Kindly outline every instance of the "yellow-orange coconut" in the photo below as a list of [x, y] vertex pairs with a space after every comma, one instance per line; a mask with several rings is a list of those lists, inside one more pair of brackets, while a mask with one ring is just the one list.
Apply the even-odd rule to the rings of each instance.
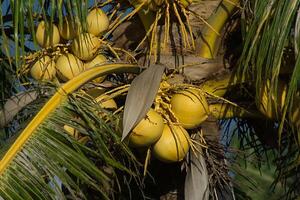
[[179, 121], [180, 125], [187, 129], [195, 128], [208, 118], [208, 116], [209, 110], [207, 101], [204, 95], [199, 91], [195, 89], [185, 89], [187, 90], [182, 90], [177, 92], [172, 96], [171, 101], [171, 108], [173, 112]]
[[174, 162], [181, 161], [185, 157], [188, 152], [190, 147], [189, 142], [190, 138], [187, 131], [181, 126], [173, 126], [165, 125], [163, 131], [163, 132], [159, 140], [154, 144], [152, 149], [153, 151], [153, 155], [158, 159], [165, 162]]
[[74, 54], [75, 55], [82, 60], [87, 61], [92, 59], [99, 48], [101, 44], [100, 40], [95, 36], [93, 34], [87, 33], [83, 33], [74, 39], [71, 45], [71, 49]]
[[[85, 68], [85, 69], [89, 69], [96, 66], [104, 63], [108, 61], [107, 60], [105, 56], [101, 54], [98, 54], [94, 59], [89, 62], [88, 62], [84, 64]], [[94, 82], [100, 83], [103, 82], [106, 77], [107, 76], [101, 76], [101, 77], [94, 79]]]
[[96, 36], [102, 35], [108, 28], [109, 26], [109, 20], [105, 12], [98, 8], [95, 8], [88, 13], [87, 18], [87, 28], [88, 32]]
[[84, 71], [84, 66], [81, 60], [80, 60], [72, 54], [69, 53], [61, 55], [57, 60], [56, 62], [57, 72], [57, 73], [60, 79], [64, 80], [62, 81], [67, 81], [71, 79], [75, 76]]
[[45, 21], [41, 21], [38, 25], [36, 32], [36, 39], [38, 43], [41, 47], [48, 47], [53, 46], [59, 43], [60, 41], [60, 36], [59, 31], [56, 25], [54, 24], [47, 24], [47, 27]]
[[161, 137], [163, 130], [164, 125], [162, 116], [154, 110], [150, 109], [146, 115], [136, 126], [132, 131], [129, 136], [129, 142], [130, 146], [137, 147], [144, 147], [149, 146], [154, 143]]
[[43, 56], [43, 57], [36, 61], [32, 67], [30, 71], [31, 76], [36, 80], [52, 80], [55, 76], [56, 75], [55, 62], [48, 56]]

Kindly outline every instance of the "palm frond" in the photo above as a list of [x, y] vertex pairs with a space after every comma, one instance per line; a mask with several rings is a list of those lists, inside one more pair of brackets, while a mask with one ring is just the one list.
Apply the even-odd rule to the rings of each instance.
[[[15, 142], [6, 153], [0, 164], [1, 171], [0, 184], [0, 194], [5, 199], [38, 199], [42, 198], [53, 199], [67, 199], [66, 193], [74, 198], [86, 198], [86, 193], [83, 192], [80, 186], [83, 182], [93, 191], [98, 191], [104, 199], [109, 199], [108, 192], [104, 190], [109, 186], [109, 179], [107, 173], [99, 169], [102, 166], [112, 167], [125, 172], [133, 176], [137, 176], [131, 169], [138, 170], [137, 162], [126, 146], [121, 143], [121, 135], [118, 120], [111, 120], [111, 124], [104, 122], [99, 115], [92, 101], [85, 98], [71, 98], [69, 103], [65, 102], [69, 93], [73, 92], [86, 82], [101, 75], [112, 72], [139, 72], [139, 67], [127, 64], [111, 64], [93, 68], [83, 73], [61, 87], [56, 93], [45, 105], [19, 136]], [[84, 134], [92, 138], [94, 148], [89, 147], [72, 138], [64, 131], [63, 126], [76, 113], [86, 122], [88, 128], [80, 129]], [[120, 162], [122, 162], [132, 165], [130, 170]], [[114, 149], [107, 149], [110, 145]], [[98, 104], [98, 110], [102, 109]], [[91, 163], [92, 159], [97, 163]], [[66, 190], [62, 190], [62, 185]], [[127, 155], [128, 160], [123, 154]]]
[[[241, 77], [247, 77], [247, 80], [256, 80], [256, 96], [260, 95], [260, 89], [263, 81], [270, 80], [272, 86], [270, 90], [269, 97], [273, 94], [277, 95], [277, 86], [279, 81], [285, 81], [288, 86], [285, 102], [279, 121], [274, 120], [268, 125], [268, 129], [257, 129], [253, 132], [261, 132], [268, 130], [269, 134], [255, 134], [258, 135], [265, 135], [266, 140], [271, 137], [274, 139], [272, 145], [261, 144], [258, 146], [263, 147], [275, 148], [275, 155], [276, 173], [277, 177], [274, 180], [274, 184], [279, 183], [283, 184], [285, 188], [289, 188], [286, 194], [287, 199], [298, 195], [299, 183], [296, 178], [299, 173], [297, 169], [299, 165], [298, 161], [299, 153], [298, 135], [297, 130], [293, 130], [287, 122], [290, 118], [290, 114], [295, 106], [294, 98], [297, 94], [300, 69], [300, 59], [298, 51], [299, 43], [299, 8], [299, 1], [280, 1], [276, 0], [264, 1], [254, 1], [245, 1], [244, 18], [242, 21], [244, 26], [244, 48], [240, 60], [238, 72]], [[277, 99], [273, 100], [278, 104]], [[258, 149], [253, 152], [259, 152]], [[277, 144], [273, 144], [277, 140]]]
[[[252, 8], [245, 12], [247, 17], [244, 19], [245, 29], [245, 39], [244, 48], [240, 60], [238, 71], [241, 77], [247, 77], [251, 80], [256, 80], [257, 97], [259, 94], [259, 90], [264, 80], [271, 80], [271, 93], [277, 94], [277, 87], [281, 70], [289, 67], [288, 65], [293, 65], [293, 75], [288, 79], [289, 85], [288, 93], [286, 97], [285, 107], [283, 111], [282, 120], [279, 131], [282, 132], [284, 119], [286, 115], [291, 100], [297, 88], [297, 84], [298, 62], [299, 57], [296, 55], [295, 59], [290, 57], [286, 56], [286, 52], [293, 51], [295, 44], [292, 43], [290, 38], [294, 38], [295, 34], [292, 33], [295, 26], [296, 15], [300, 2], [296, 0], [292, 1], [283, 1], [272, 0], [268, 1], [247, 1], [246, 4], [251, 4], [245, 8]], [[287, 61], [286, 59], [289, 59], [293, 61]], [[275, 100], [276, 105], [279, 103]]]

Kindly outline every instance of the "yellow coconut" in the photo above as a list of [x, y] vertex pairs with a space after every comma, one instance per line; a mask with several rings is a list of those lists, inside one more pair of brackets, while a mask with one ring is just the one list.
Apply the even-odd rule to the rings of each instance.
[[95, 8], [88, 13], [87, 18], [87, 28], [88, 32], [96, 36], [98, 36], [102, 34], [108, 29], [109, 25], [109, 20], [105, 12], [98, 8]]
[[173, 126], [165, 125], [163, 131], [163, 132], [159, 140], [154, 144], [152, 149], [153, 151], [154, 156], [160, 160], [166, 162], [174, 162], [181, 161], [186, 155], [190, 147], [189, 142], [190, 139], [187, 131], [181, 126]]
[[[98, 54], [94, 59], [89, 62], [88, 62], [84, 64], [86, 70], [87, 69], [91, 68], [93, 67], [104, 63], [108, 61], [107, 60], [105, 56], [101, 54]], [[102, 76], [96, 79], [94, 79], [94, 82], [99, 83], [103, 82], [106, 77], [107, 76]]]
[[62, 26], [61, 24], [59, 27], [59, 32], [62, 38], [66, 40], [70, 40], [76, 37], [79, 33], [80, 32], [79, 23], [74, 22], [70, 16], [65, 16], [63, 20]]
[[[66, 132], [67, 133], [80, 143], [85, 144], [89, 141], [91, 140], [89, 136], [85, 136], [81, 134], [78, 130], [68, 125], [64, 125], [63, 127]], [[81, 120], [79, 121], [83, 124], [85, 123]]]
[[107, 109], [117, 109], [117, 105], [113, 98], [112, 98], [109, 96], [104, 94], [96, 98], [96, 101], [99, 103], [102, 108]]
[[129, 136], [129, 145], [135, 147], [144, 147], [149, 146], [154, 143], [161, 137], [163, 130], [164, 125], [162, 116], [158, 113], [152, 109], [150, 109], [146, 115], [135, 127], [132, 131]]
[[[262, 113], [269, 118], [276, 119], [280, 114], [282, 110], [284, 105], [287, 92], [287, 86], [282, 82], [278, 82], [277, 94], [277, 98], [275, 95], [270, 86], [270, 81], [266, 81], [261, 85], [260, 94], [258, 95], [257, 106], [258, 110]], [[274, 103], [277, 102], [277, 104]]]
[[187, 90], [182, 90], [173, 95], [171, 99], [171, 108], [173, 112], [179, 121], [179, 122], [184, 128], [188, 129], [195, 128], [201, 124], [201, 123], [207, 119], [209, 111], [208, 104], [206, 99], [205, 96], [195, 89], [185, 89]]
[[68, 125], [64, 125], [63, 129], [64, 127], [64, 129], [68, 134], [76, 139], [78, 139], [79, 135], [79, 132], [75, 129], [72, 127]]
[[75, 55], [82, 60], [86, 60], [84, 61], [90, 60], [94, 57], [96, 52], [100, 46], [101, 43], [99, 39], [95, 36], [91, 34], [87, 33], [83, 33], [81, 34], [72, 41], [71, 49], [74, 54]]
[[[36, 32], [36, 39], [38, 43], [41, 47], [49, 47], [59, 43], [60, 39], [59, 31], [56, 25], [52, 24], [47, 24], [47, 27], [45, 21], [41, 21], [38, 25]], [[51, 33], [50, 31], [51, 29]]]
[[52, 80], [55, 76], [56, 75], [55, 62], [48, 56], [44, 56], [35, 62], [30, 71], [31, 76], [36, 80]]
[[58, 74], [59, 78], [63, 80], [63, 81], [67, 81], [71, 79], [80, 73], [84, 71], [84, 67], [82, 61], [80, 60], [72, 54], [68, 53], [63, 55], [62, 55], [57, 59], [56, 64]]

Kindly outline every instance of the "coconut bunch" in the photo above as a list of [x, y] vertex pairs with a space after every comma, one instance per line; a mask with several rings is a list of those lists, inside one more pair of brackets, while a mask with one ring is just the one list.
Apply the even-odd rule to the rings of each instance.
[[[166, 81], [160, 82], [160, 87], [153, 104], [143, 119], [132, 129], [127, 138], [128, 145], [134, 148], [142, 150], [149, 149], [154, 157], [163, 162], [178, 162], [183, 160], [191, 148], [197, 151], [193, 143], [192, 134], [201, 129], [201, 124], [210, 117], [217, 119], [225, 119], [238, 117], [241, 118], [262, 118], [267, 117], [274, 120], [278, 119], [282, 114], [286, 96], [287, 85], [279, 81], [277, 93], [272, 92], [269, 82], [267, 80], [262, 86], [260, 92], [260, 97], [257, 101], [257, 111], [253, 110], [249, 111], [232, 102], [222, 97], [226, 92], [225, 88], [229, 88], [234, 85], [229, 84], [230, 78], [226, 77], [225, 79], [215, 81], [212, 86], [210, 80], [202, 83], [198, 86], [190, 84], [181, 84], [171, 85]], [[93, 98], [103, 110], [113, 111], [113, 114], [123, 113], [124, 98], [119, 98], [126, 96], [129, 89], [129, 85], [121, 85], [108, 91], [96, 89], [92, 90], [87, 90], [86, 94]], [[90, 139], [87, 138], [77, 130], [69, 126], [63, 128], [72, 136], [79, 141], [85, 143]], [[298, 118], [300, 112], [297, 106], [291, 113], [291, 121], [295, 126], [299, 127]], [[99, 116], [104, 120], [110, 120], [108, 113], [100, 111]], [[76, 123], [83, 124], [77, 117], [73, 117]], [[299, 102], [300, 97], [295, 97], [294, 101]], [[216, 89], [219, 83], [221, 90]], [[218, 102], [222, 101], [222, 103], [215, 103]]]
[[[37, 42], [43, 49], [28, 57], [34, 57], [34, 59], [29, 59], [26, 65], [30, 72], [31, 77], [38, 81], [52, 81], [56, 79], [60, 82], [66, 82], [85, 70], [104, 63], [108, 61], [108, 57], [102, 51], [104, 47], [109, 44], [101, 39], [102, 35], [109, 29], [109, 19], [105, 12], [99, 8], [93, 8], [88, 14], [86, 20], [86, 31], [84, 31], [83, 26], [74, 18], [67, 16], [63, 17], [63, 22], [60, 24], [49, 23], [48, 21], [40, 21], [37, 27], [35, 35]], [[106, 78], [105, 77], [101, 77], [93, 81], [100, 83]]]
[[[269, 118], [275, 119], [277, 113], [282, 113], [286, 92], [286, 85], [279, 83], [279, 90], [276, 98], [274, 93], [270, 92], [270, 85], [266, 82], [261, 89], [261, 97], [257, 102], [261, 103], [246, 109], [239, 105], [223, 97], [229, 89], [243, 83], [234, 81], [231, 76], [224, 76], [224, 78], [217, 80], [208, 80], [197, 85], [182, 83], [173, 83], [169, 76], [161, 82], [154, 101], [150, 109], [142, 120], [138, 122], [127, 136], [129, 146], [142, 150], [148, 149], [154, 157], [164, 162], [178, 162], [184, 160], [188, 152], [193, 152], [198, 151], [195, 144], [200, 142], [193, 140], [193, 133], [201, 134], [201, 124], [209, 119], [249, 118], [247, 119], [265, 119], [265, 115]], [[300, 115], [297, 108], [293, 116]]]
[[207, 101], [204, 93], [198, 88], [192, 85], [183, 88], [170, 86], [167, 82], [163, 82], [156, 97], [153, 105], [142, 120], [134, 127], [127, 137], [129, 146], [140, 149], [148, 148], [152, 153], [154, 157], [164, 162], [177, 162], [183, 160], [191, 147], [194, 147], [189, 131], [196, 129], [208, 118], [209, 112], [208, 102]]

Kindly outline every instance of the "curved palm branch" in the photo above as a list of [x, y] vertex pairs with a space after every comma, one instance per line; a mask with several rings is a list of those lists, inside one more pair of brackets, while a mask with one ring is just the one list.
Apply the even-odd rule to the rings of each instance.
[[[132, 175], [136, 174], [115, 159], [105, 143], [111, 140], [115, 145], [118, 144], [123, 150], [124, 154], [130, 156], [129, 162], [136, 162], [134, 158], [125, 145], [120, 142], [120, 137], [115, 132], [110, 125], [105, 123], [97, 114], [90, 101], [81, 99], [73, 102], [76, 107], [73, 112], [79, 112], [87, 122], [89, 127], [92, 127], [92, 133], [86, 132], [95, 142], [98, 149], [92, 150], [79, 142], [71, 139], [63, 130], [63, 122], [67, 122], [66, 118], [68, 111], [70, 115], [70, 106], [66, 101], [69, 94], [73, 92], [81, 86], [92, 79], [105, 74], [115, 72], [139, 72], [140, 68], [135, 65], [125, 64], [111, 64], [93, 68], [76, 77], [58, 89], [56, 93], [45, 105], [19, 136], [0, 162], [0, 192], [2, 197], [6, 199], [38, 199], [43, 198], [54, 199], [58, 197], [62, 199], [66, 198], [61, 185], [65, 187], [70, 195], [76, 198], [85, 198], [85, 194], [80, 190], [80, 183], [84, 183], [101, 193], [103, 198], [109, 199], [108, 193], [103, 189], [108, 187], [109, 177], [88, 159], [88, 155], [97, 158], [103, 162], [101, 165], [106, 166], [115, 167]], [[74, 180], [73, 176], [77, 178], [78, 182]], [[90, 124], [94, 120], [95, 125]]]

